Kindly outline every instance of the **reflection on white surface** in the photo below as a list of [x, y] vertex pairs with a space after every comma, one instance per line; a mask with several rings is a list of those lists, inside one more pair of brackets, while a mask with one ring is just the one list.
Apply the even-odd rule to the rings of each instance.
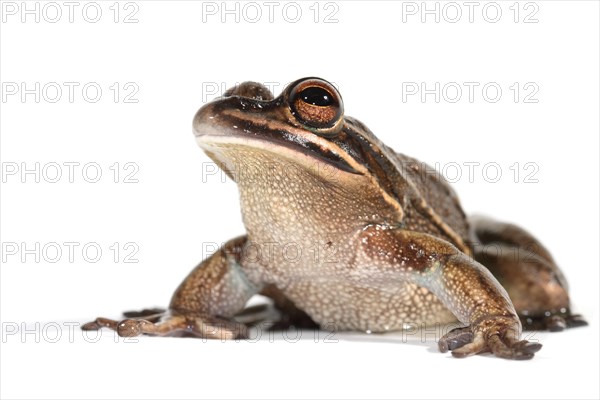
[[20, 325], [17, 332], [10, 330], [15, 326], [4, 323], [2, 343], [2, 398], [245, 398], [250, 397], [275, 398], [326, 397], [363, 398], [396, 397], [427, 398], [438, 397], [479, 398], [483, 397], [506, 398], [592, 398], [597, 388], [598, 329], [595, 325], [559, 333], [525, 332], [529, 341], [539, 340], [545, 347], [530, 361], [509, 361], [496, 358], [488, 354], [460, 360], [438, 352], [434, 334], [419, 331], [372, 334], [348, 332], [297, 331], [256, 333], [248, 340], [226, 341], [194, 339], [142, 337], [124, 339], [105, 329], [98, 332], [82, 332], [70, 321]]

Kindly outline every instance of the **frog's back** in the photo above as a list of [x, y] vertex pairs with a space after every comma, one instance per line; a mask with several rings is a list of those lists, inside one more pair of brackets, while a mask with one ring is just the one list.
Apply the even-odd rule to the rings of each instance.
[[361, 122], [351, 117], [346, 117], [347, 127], [338, 139], [341, 145], [345, 143], [351, 143], [352, 156], [366, 166], [377, 181], [380, 188], [396, 201], [402, 210], [402, 220], [397, 222], [406, 229], [428, 233], [448, 240], [466, 253], [471, 252], [466, 244], [468, 240], [468, 223], [457, 196], [453, 190], [440, 174], [435, 173], [433, 168], [424, 163], [395, 151], [380, 140]]
[[[410, 206], [406, 207], [404, 222], [408, 229], [414, 229], [433, 234], [446, 236], [444, 231], [433, 220], [437, 217], [459, 236], [463, 241], [467, 241], [468, 235], [468, 222], [456, 193], [444, 178], [430, 166], [425, 163], [400, 153], [395, 152], [395, 157], [402, 174], [412, 182], [417, 191], [417, 198], [412, 200]], [[433, 222], [434, 229], [428, 224], [424, 222]], [[433, 211], [433, 217], [429, 212]], [[425, 204], [419, 201], [424, 200]]]

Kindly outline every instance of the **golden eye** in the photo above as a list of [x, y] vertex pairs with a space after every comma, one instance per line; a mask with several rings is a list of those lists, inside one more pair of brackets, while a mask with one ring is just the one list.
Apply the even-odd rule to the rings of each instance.
[[291, 89], [289, 92], [288, 103], [292, 113], [299, 122], [315, 133], [324, 136], [333, 136], [337, 134], [343, 125], [343, 103], [340, 95], [336, 89], [328, 82], [317, 78], [305, 78], [290, 85]]

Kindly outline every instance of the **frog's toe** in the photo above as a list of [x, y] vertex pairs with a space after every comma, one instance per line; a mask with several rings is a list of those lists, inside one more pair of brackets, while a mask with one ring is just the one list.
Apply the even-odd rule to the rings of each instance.
[[[167, 310], [156, 308], [151, 309], [144, 309], [140, 311], [127, 311], [122, 314], [128, 319], [143, 319], [151, 322], [155, 322], [159, 321], [161, 317], [167, 314]], [[99, 317], [92, 321], [81, 325], [81, 329], [86, 331], [93, 330], [98, 330], [104, 327], [117, 331], [118, 331], [120, 323], [124, 322], [101, 317]], [[134, 324], [129, 322], [129, 329]], [[128, 328], [121, 328], [126, 332]]]
[[118, 335], [122, 337], [129, 337], [138, 336], [142, 334], [156, 334], [160, 331], [156, 328], [160, 325], [150, 321], [141, 319], [127, 319], [120, 321], [100, 317], [95, 320], [82, 325], [81, 329], [86, 331], [91, 330], [98, 330], [104, 327], [108, 328], [117, 332]]
[[462, 358], [482, 352], [486, 350], [486, 344], [482, 332], [475, 335], [470, 327], [463, 327], [454, 329], [447, 333], [439, 340], [438, 345], [440, 352], [444, 353], [450, 350], [452, 355], [457, 358]]
[[85, 331], [98, 330], [104, 327], [106, 327], [113, 330], [117, 330], [118, 321], [100, 317], [99, 317], [92, 321], [81, 325], [81, 329]]
[[566, 321], [567, 328], [572, 328], [586, 326], [588, 325], [587, 321], [583, 318], [583, 316], [577, 314], [575, 315], [570, 315], [565, 318], [565, 323]]
[[119, 336], [124, 337], [132, 337], [141, 335], [143, 333], [151, 333], [154, 327], [154, 323], [146, 320], [136, 319], [126, 319], [118, 323], [116, 330]]
[[518, 360], [528, 360], [534, 357], [534, 354], [543, 347], [540, 343], [529, 342], [525, 340], [519, 341], [514, 341], [511, 339], [503, 339], [498, 335], [492, 335], [488, 340], [488, 345], [492, 353], [496, 356], [502, 358]]
[[528, 360], [533, 358], [535, 353], [542, 348], [542, 344], [519, 339], [520, 333], [520, 327], [516, 318], [504, 316], [505, 317], [495, 317], [482, 320], [478, 329], [485, 337], [487, 348], [496, 356], [501, 358], [517, 360]]
[[471, 327], [465, 327], [461, 328], [456, 328], [445, 334], [438, 342], [438, 346], [439, 350], [443, 353], [454, 350], [472, 342], [474, 336], [470, 328]]
[[471, 336], [473, 337], [472, 341], [454, 349], [451, 354], [457, 358], [463, 358], [483, 352], [487, 350], [486, 342], [482, 333], [478, 333]]
[[553, 332], [557, 332], [562, 331], [567, 328], [567, 324], [564, 318], [558, 315], [554, 315], [546, 319], [545, 324], [548, 331]]

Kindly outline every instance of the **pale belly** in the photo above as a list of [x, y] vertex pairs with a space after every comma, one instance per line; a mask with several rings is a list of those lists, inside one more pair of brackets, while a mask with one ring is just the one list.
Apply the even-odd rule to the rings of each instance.
[[313, 280], [309, 281], [294, 282], [288, 285], [282, 292], [324, 329], [333, 331], [352, 330], [371, 332], [381, 332], [402, 330], [411, 327], [426, 328], [455, 322], [456, 318], [429, 290], [410, 283], [395, 284], [393, 288], [389, 287], [383, 288], [362, 286], [351, 282], [343, 281], [333, 282]]
[[403, 280], [402, 274], [388, 274], [379, 267], [373, 266], [360, 250], [359, 229], [348, 232], [336, 232], [331, 228], [321, 231], [313, 231], [320, 225], [313, 223], [288, 225], [294, 227], [293, 232], [281, 233], [282, 227], [272, 221], [269, 225], [254, 223], [255, 213], [244, 217], [250, 237], [260, 237], [262, 241], [248, 241], [248, 256], [244, 261], [244, 269], [250, 280], [258, 286], [273, 284], [300, 309], [305, 312], [325, 330], [351, 330], [377, 332], [396, 331], [412, 326], [447, 324], [456, 321], [456, 317], [428, 290]]

